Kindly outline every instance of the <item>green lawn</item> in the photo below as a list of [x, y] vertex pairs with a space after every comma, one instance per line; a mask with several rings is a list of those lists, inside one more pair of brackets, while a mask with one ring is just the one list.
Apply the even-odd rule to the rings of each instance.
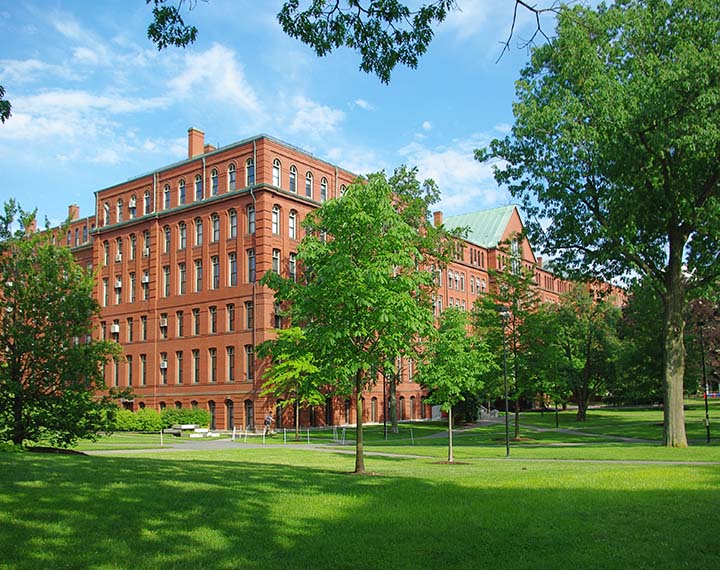
[[380, 476], [352, 477], [353, 457], [273, 445], [255, 449], [239, 444], [228, 451], [176, 452], [121, 456], [55, 456], [0, 452], [0, 570], [25, 570], [66, 568], [99, 570], [284, 568], [343, 569], [491, 568], [502, 569], [708, 569], [720, 567], [717, 531], [720, 526], [720, 469], [717, 465], [633, 464], [474, 460], [451, 466], [428, 460], [367, 457], [367, 468]]

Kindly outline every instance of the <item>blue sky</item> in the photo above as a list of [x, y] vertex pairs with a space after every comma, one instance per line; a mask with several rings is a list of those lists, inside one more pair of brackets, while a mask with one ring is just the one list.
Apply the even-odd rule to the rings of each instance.
[[[496, 63], [512, 21], [512, 1], [458, 0], [459, 8], [436, 30], [436, 37], [416, 70], [397, 68], [389, 86], [358, 70], [359, 57], [345, 48], [322, 59], [298, 41], [285, 36], [275, 18], [282, 0], [211, 0], [199, 3], [187, 18], [200, 29], [197, 43], [188, 48], [158, 51], [145, 36], [151, 13], [144, 0], [70, 1], [16, 1], [0, 4], [0, 81], [13, 105], [13, 117], [0, 128], [1, 202], [15, 196], [26, 209], [37, 208], [40, 217], [56, 222], [65, 218], [68, 204], [79, 203], [83, 217], [94, 212], [94, 191], [185, 158], [188, 126], [204, 130], [207, 142], [220, 146], [264, 132], [360, 174], [401, 165], [417, 166], [422, 176], [435, 178], [443, 194], [438, 209], [449, 215], [511, 203], [508, 194], [493, 181], [491, 167], [474, 162], [472, 150], [507, 132], [511, 124], [514, 83], [527, 59], [527, 51], [515, 48]], [[514, 44], [533, 33], [534, 21], [522, 10]], [[543, 28], [552, 31], [551, 20]]]

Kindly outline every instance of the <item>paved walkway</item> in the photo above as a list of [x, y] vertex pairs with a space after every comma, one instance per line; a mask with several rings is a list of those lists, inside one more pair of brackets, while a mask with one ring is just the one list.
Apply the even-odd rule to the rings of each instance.
[[[354, 441], [342, 448], [335, 444], [295, 444], [287, 445], [233, 442], [229, 439], [211, 440], [207, 439], [190, 441], [180, 444], [167, 444], [162, 447], [141, 449], [95, 450], [84, 452], [88, 455], [104, 456], [152, 453], [187, 452], [221, 450], [262, 449], [272, 449], [278, 447], [285, 449], [355, 455]], [[498, 462], [539, 463], [573, 463], [627, 465], [675, 465], [698, 466], [720, 466], [720, 461], [634, 460], [571, 459], [517, 458], [511, 457], [493, 458], [461, 458], [457, 463]], [[393, 453], [365, 450], [365, 457], [382, 457], [404, 459], [424, 459], [436, 462], [442, 460], [437, 457], [415, 454]], [[460, 434], [470, 428], [453, 431]], [[436, 437], [436, 433], [425, 438]], [[522, 446], [527, 447], [527, 443]]]

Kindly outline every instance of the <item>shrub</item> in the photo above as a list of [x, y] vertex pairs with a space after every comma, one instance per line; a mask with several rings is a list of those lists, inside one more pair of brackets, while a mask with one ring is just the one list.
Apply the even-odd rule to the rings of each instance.
[[175, 424], [194, 424], [200, 427], [208, 427], [211, 417], [209, 412], [205, 410], [197, 408], [166, 408], [161, 414], [162, 428], [168, 428]]
[[137, 431], [150, 432], [156, 432], [162, 429], [163, 426], [161, 416], [159, 412], [153, 409], [148, 408], [144, 408], [135, 412], [137, 427]]
[[138, 431], [137, 427], [138, 423], [135, 415], [132, 411], [124, 409], [118, 409], [115, 415], [114, 422], [114, 426], [117, 431]]

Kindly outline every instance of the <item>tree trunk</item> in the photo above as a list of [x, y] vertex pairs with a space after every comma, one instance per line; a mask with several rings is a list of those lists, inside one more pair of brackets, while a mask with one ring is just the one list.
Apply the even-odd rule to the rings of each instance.
[[393, 374], [389, 379], [389, 395], [388, 402], [391, 424], [392, 433], [399, 433], [397, 406], [397, 376]]
[[453, 425], [452, 406], [450, 406], [448, 412], [448, 463], [454, 463], [453, 450]]
[[25, 429], [22, 415], [23, 411], [23, 400], [20, 394], [15, 394], [13, 402], [13, 418], [14, 422], [13, 425], [12, 440], [15, 445], [22, 445], [25, 439]]
[[297, 442], [300, 437], [300, 407], [299, 400], [296, 400], [295, 405], [295, 438]]
[[683, 401], [683, 383], [685, 366], [684, 327], [684, 291], [682, 271], [682, 238], [670, 236], [670, 258], [666, 276], [666, 293], [664, 297], [664, 364], [663, 368], [664, 392], [664, 429], [663, 444], [668, 447], [687, 447], [687, 440], [685, 428]]
[[362, 418], [363, 414], [362, 391], [362, 371], [358, 370], [356, 374], [355, 385], [356, 413], [356, 460], [354, 473], [359, 474], [365, 474], [364, 458], [363, 435], [363, 423]]

